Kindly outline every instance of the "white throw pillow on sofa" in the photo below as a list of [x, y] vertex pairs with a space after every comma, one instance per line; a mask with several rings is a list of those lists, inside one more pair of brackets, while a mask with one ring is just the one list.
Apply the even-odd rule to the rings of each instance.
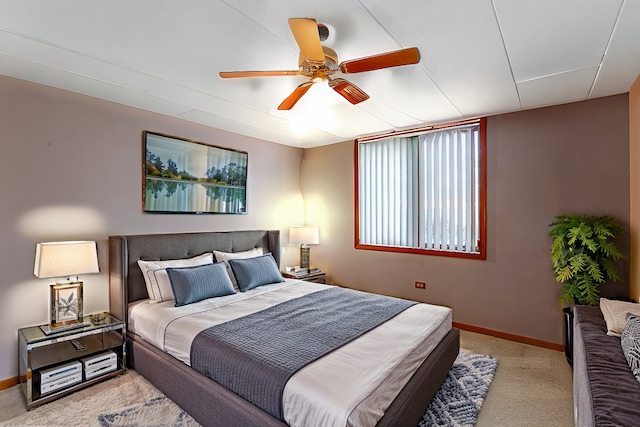
[[620, 337], [627, 323], [627, 313], [631, 313], [640, 316], [640, 304], [632, 302], [613, 300], [602, 298], [600, 300], [600, 308], [607, 325], [607, 335], [616, 336]]

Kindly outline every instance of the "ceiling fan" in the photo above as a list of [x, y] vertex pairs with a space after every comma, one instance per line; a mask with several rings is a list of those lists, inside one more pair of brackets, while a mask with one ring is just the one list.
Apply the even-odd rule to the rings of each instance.
[[305, 18], [288, 18], [289, 25], [300, 50], [298, 70], [248, 71], [240, 71], [220, 72], [219, 77], [225, 78], [261, 77], [276, 76], [307, 76], [309, 80], [301, 84], [279, 105], [278, 110], [290, 110], [310, 88], [315, 83], [327, 80], [330, 87], [353, 105], [366, 100], [370, 97], [359, 88], [345, 79], [331, 76], [339, 71], [345, 74], [363, 72], [405, 65], [417, 64], [420, 59], [420, 54], [418, 49], [414, 47], [389, 52], [367, 57], [345, 61], [338, 64], [338, 56], [334, 50], [321, 44], [321, 39], [326, 39], [328, 35], [328, 29], [325, 25], [317, 23], [315, 19]]

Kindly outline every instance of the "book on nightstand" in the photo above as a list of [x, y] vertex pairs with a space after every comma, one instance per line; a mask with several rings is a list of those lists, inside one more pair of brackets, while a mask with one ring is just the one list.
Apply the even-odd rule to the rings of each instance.
[[304, 277], [310, 275], [320, 274], [323, 272], [318, 268], [313, 267], [309, 268], [301, 268], [297, 270], [293, 271], [287, 271], [287, 274], [296, 278]]

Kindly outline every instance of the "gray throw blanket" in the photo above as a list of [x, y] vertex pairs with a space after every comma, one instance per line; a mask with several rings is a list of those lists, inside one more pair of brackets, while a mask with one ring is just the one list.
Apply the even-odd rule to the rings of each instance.
[[195, 369], [276, 417], [282, 420], [282, 396], [286, 382], [294, 373], [306, 365], [353, 340], [412, 306], [415, 302], [336, 287], [320, 291], [287, 301], [259, 312], [206, 329], [197, 335], [191, 346], [191, 366]]

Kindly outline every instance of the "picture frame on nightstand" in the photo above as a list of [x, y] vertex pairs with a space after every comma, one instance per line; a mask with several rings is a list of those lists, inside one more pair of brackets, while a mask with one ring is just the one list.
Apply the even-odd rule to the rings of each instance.
[[83, 282], [69, 282], [71, 283], [54, 284], [50, 285], [51, 289], [50, 314], [50, 323], [39, 327], [47, 335], [49, 335], [68, 330], [84, 327], [90, 324], [83, 320]]
[[83, 282], [69, 282], [71, 283], [51, 284], [51, 324], [53, 328], [70, 324], [79, 323], [83, 317]]

